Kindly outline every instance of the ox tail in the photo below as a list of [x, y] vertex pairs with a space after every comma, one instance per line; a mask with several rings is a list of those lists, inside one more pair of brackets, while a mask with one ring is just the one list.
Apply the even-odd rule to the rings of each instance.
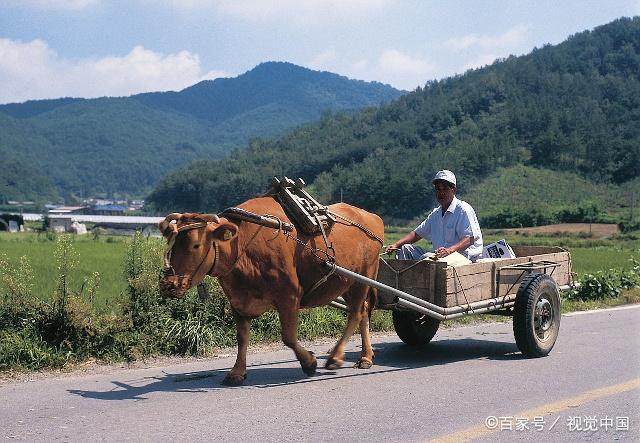
[[366, 303], [367, 314], [369, 318], [370, 320], [372, 315], [372, 314], [377, 305], [378, 297], [378, 292], [377, 288], [369, 287], [369, 289], [365, 303]]

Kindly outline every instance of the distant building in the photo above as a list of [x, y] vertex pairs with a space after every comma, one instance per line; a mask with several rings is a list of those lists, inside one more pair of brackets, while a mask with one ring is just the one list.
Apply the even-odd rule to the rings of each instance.
[[77, 214], [79, 215], [64, 214], [60, 215], [53, 215], [49, 216], [49, 223], [50, 229], [60, 232], [73, 232], [73, 223], [92, 223], [94, 228], [103, 228], [119, 232], [139, 230], [143, 231], [151, 235], [160, 235], [156, 225], [165, 217], [126, 216], [88, 215]]
[[83, 200], [83, 204], [91, 206], [102, 205], [109, 205], [114, 204], [114, 201], [109, 199], [90, 198], [90, 199]]
[[17, 232], [24, 231], [24, 219], [22, 215], [16, 214], [0, 214], [0, 231]]
[[96, 205], [91, 208], [86, 214], [95, 215], [112, 215], [110, 216], [124, 215], [128, 208], [124, 206], [120, 205], [112, 204], [106, 205]]
[[48, 213], [53, 215], [72, 214], [86, 214], [89, 209], [87, 206], [59, 206], [49, 209]]

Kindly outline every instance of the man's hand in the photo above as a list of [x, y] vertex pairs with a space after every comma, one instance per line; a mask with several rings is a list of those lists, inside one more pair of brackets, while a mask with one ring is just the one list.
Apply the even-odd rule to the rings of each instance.
[[390, 254], [398, 249], [399, 248], [394, 244], [393, 244], [388, 245], [385, 249], [385, 253], [387, 254]]
[[389, 245], [385, 249], [385, 253], [389, 254], [397, 250], [402, 246], [406, 244], [412, 244], [420, 240], [422, 238], [416, 234], [415, 231], [411, 231], [404, 237]]
[[442, 258], [447, 256], [455, 252], [459, 251], [463, 251], [467, 248], [472, 245], [473, 241], [473, 237], [464, 237], [457, 243], [447, 248], [443, 247], [438, 248], [435, 252], [436, 258]]
[[442, 258], [447, 256], [451, 254], [456, 251], [452, 248], [439, 247], [435, 252], [436, 257], [438, 258]]

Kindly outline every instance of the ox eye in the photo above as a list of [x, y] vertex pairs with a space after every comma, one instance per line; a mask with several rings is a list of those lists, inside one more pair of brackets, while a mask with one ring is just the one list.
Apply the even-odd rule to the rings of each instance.
[[195, 249], [197, 249], [201, 247], [199, 246], [201, 245], [197, 244], [192, 247]]

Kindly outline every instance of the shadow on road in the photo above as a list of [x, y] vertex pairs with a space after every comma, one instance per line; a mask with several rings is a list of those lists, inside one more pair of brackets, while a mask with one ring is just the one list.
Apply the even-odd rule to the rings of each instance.
[[228, 387], [220, 384], [226, 374], [232, 368], [221, 368], [212, 370], [147, 377], [125, 383], [113, 380], [114, 388], [107, 391], [68, 390], [69, 392], [83, 397], [104, 400], [144, 400], [146, 394], [157, 392], [173, 392], [190, 393], [214, 391], [221, 389], [270, 388], [286, 385], [321, 382], [330, 380], [383, 374], [449, 364], [454, 362], [484, 358], [492, 360], [509, 360], [525, 358], [518, 351], [514, 343], [464, 338], [435, 341], [424, 347], [410, 347], [400, 343], [381, 343], [373, 346], [376, 357], [374, 366], [369, 370], [354, 369], [350, 366], [359, 358], [359, 352], [347, 352], [344, 368], [336, 371], [319, 368], [324, 364], [324, 356], [320, 359], [318, 372], [312, 377], [306, 377], [294, 359], [278, 361], [248, 366], [248, 375], [244, 385], [240, 387]]

